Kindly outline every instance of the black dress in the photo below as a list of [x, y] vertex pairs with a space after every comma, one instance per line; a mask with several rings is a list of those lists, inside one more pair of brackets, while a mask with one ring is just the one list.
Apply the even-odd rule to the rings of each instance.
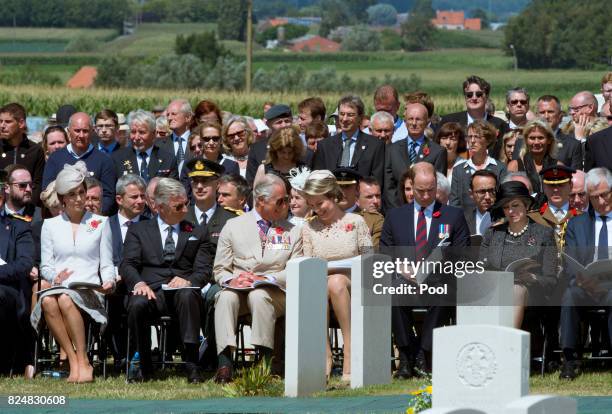
[[[558, 258], [553, 229], [534, 222], [530, 220], [526, 231], [519, 237], [512, 236], [508, 231], [508, 226], [506, 222], [491, 227], [485, 232], [480, 249], [479, 258], [485, 262], [486, 269], [491, 270], [504, 271], [511, 262], [524, 258], [532, 258], [540, 265], [538, 269], [532, 272], [536, 277], [535, 283], [527, 285], [529, 296], [529, 305], [542, 305], [544, 300], [553, 290], [557, 282], [557, 264]], [[521, 284], [515, 278], [515, 284]]]

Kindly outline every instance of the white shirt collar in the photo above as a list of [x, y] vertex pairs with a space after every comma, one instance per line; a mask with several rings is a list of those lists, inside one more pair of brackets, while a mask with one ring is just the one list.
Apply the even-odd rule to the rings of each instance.
[[138, 215], [132, 219], [129, 219], [124, 216], [120, 213], [118, 213], [118, 219], [120, 227], [125, 225], [124, 224], [128, 221], [131, 221], [132, 225], [133, 223], [137, 223], [140, 219], [140, 215]]
[[[163, 232], [166, 232], [168, 227], [170, 227], [170, 225], [164, 222], [160, 215], [157, 215], [157, 219], [159, 227]], [[180, 228], [179, 223], [176, 224], [171, 226], [176, 233], [178, 234]]]
[[354, 204], [353, 206], [345, 210], [345, 213], [353, 213], [357, 207], [357, 204]]
[[[144, 151], [147, 155], [147, 158], [150, 159], [152, 154], [153, 146], [152, 146], [148, 148], [148, 149]], [[142, 152], [134, 149], [135, 153], [137, 157], [140, 157], [140, 153]]]
[[[466, 110], [467, 118], [467, 124], [468, 126], [472, 123], [474, 122], [474, 118], [472, 118], [470, 114]], [[487, 111], [486, 113], [485, 111], [484, 116], [482, 119], [486, 120], [488, 116]]]
[[9, 208], [7, 203], [5, 203], [4, 207], [6, 215], [23, 215], [25, 208], [25, 206], [20, 209], [16, 211], [13, 211], [13, 210]]
[[[429, 216], [433, 214], [433, 210], [435, 205], [435, 201], [425, 208], [424, 214]], [[415, 199], [414, 204], [414, 206], [415, 212], [419, 212], [422, 207]]]
[[217, 206], [217, 203], [214, 203], [213, 206], [204, 212], [200, 210], [196, 203], [195, 205], [194, 203], [194, 211], [196, 218], [199, 224], [201, 217], [202, 213], [206, 214], [207, 218], [207, 222], [209, 221], [216, 210]]
[[[493, 165], [497, 165], [497, 161], [493, 158], [487, 155], [487, 159], [486, 157], [484, 168], [491, 164]], [[477, 169], [471, 158], [466, 161], [468, 165], [472, 170], [476, 170]]]
[[554, 213], [559, 210], [563, 211], [566, 215], [569, 209], [569, 202], [564, 203], [561, 207], [557, 207], [551, 204], [549, 204], [549, 207], [553, 213]]

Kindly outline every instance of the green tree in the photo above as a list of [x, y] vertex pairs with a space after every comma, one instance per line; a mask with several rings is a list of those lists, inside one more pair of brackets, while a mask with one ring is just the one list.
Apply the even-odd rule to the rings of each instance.
[[484, 29], [489, 29], [490, 27], [489, 17], [485, 11], [482, 9], [478, 8], [470, 11], [469, 14], [472, 18], [480, 18], [481, 22], [481, 28]]
[[391, 29], [385, 29], [380, 33], [381, 37], [381, 41], [382, 49], [386, 51], [400, 50], [403, 46], [403, 41], [401, 36], [395, 31]]
[[353, 11], [353, 15], [354, 15], [358, 22], [366, 23], [368, 18], [367, 9], [372, 6], [376, 4], [376, 0], [344, 0], [347, 4], [349, 8]]
[[414, 15], [419, 15], [431, 19], [435, 17], [435, 12], [432, 5], [432, 0], [416, 0], [412, 9], [411, 12]]
[[176, 37], [175, 44], [175, 53], [178, 55], [182, 55], [189, 54], [197, 56], [205, 66], [212, 68], [216, 63], [219, 57], [224, 56], [228, 53], [217, 40], [214, 32], [210, 31], [197, 34], [192, 34], [187, 36], [179, 35]]
[[370, 30], [365, 26], [359, 25], [361, 26], [354, 26], [344, 38], [341, 44], [342, 50], [349, 51], [381, 51], [382, 45], [380, 33]]
[[418, 14], [413, 14], [401, 25], [401, 34], [403, 39], [404, 49], [411, 51], [421, 51], [431, 48], [435, 31], [436, 30], [431, 23], [430, 18], [424, 15]]
[[396, 24], [397, 20], [397, 12], [395, 8], [391, 5], [387, 4], [376, 4], [378, 5], [371, 6], [367, 9], [368, 17], [368, 23], [372, 25], [386, 26], [390, 26]]
[[339, 26], [344, 26], [351, 25], [356, 22], [356, 18], [353, 12], [344, 0], [321, 0], [321, 9], [326, 11], [324, 12], [319, 30], [319, 34], [324, 37], [328, 36], [330, 32]]
[[247, 8], [247, 4], [246, 0], [224, 0], [219, 12], [218, 27], [218, 35], [221, 40], [235, 40], [244, 41], [246, 32]]

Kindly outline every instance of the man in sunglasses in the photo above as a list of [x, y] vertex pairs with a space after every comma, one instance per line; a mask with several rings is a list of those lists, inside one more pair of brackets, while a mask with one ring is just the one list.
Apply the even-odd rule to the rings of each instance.
[[26, 111], [24, 107], [17, 103], [10, 103], [0, 108], [0, 169], [3, 169], [12, 164], [19, 164], [24, 166], [28, 170], [32, 177], [33, 184], [32, 193], [32, 199], [34, 204], [39, 204], [39, 197], [45, 164], [45, 153], [41, 146], [34, 143], [27, 138]]
[[[275, 324], [277, 319], [285, 314], [285, 294], [283, 290], [286, 279], [285, 268], [287, 261], [302, 255], [302, 241], [300, 229], [287, 221], [288, 199], [286, 187], [282, 178], [273, 174], [267, 174], [258, 182], [253, 191], [254, 209], [248, 213], [228, 221], [222, 230], [219, 237], [213, 270], [215, 279], [218, 285], [224, 288], [216, 297], [215, 316], [216, 347], [219, 363], [215, 381], [219, 383], [226, 383], [232, 381], [232, 351], [236, 346], [236, 331], [238, 316], [246, 314], [252, 314], [251, 335], [251, 343], [258, 348], [261, 356], [267, 359], [271, 358], [275, 342]], [[254, 286], [258, 281], [265, 281], [266, 285]]]
[[523, 127], [528, 121], [527, 116], [529, 109], [530, 98], [526, 90], [521, 87], [508, 90], [506, 94], [506, 108], [509, 128], [513, 130]]
[[3, 189], [6, 195], [4, 206], [2, 210], [2, 215], [15, 218], [20, 219], [29, 223], [33, 220], [41, 220], [41, 215], [40, 208], [35, 206], [33, 202], [33, 184], [31, 175], [24, 165], [13, 164], [5, 169], [7, 175], [7, 179]]
[[499, 132], [497, 141], [489, 149], [489, 155], [493, 158], [498, 158], [502, 147], [502, 138], [509, 129], [507, 123], [503, 120], [494, 116], [486, 111], [487, 100], [490, 95], [491, 87], [489, 83], [484, 79], [475, 75], [471, 75], [463, 83], [463, 92], [465, 99], [466, 107], [466, 111], [448, 114], [443, 116], [439, 124], [440, 126], [448, 122], [457, 122], [466, 127], [475, 120], [479, 119], [483, 119], [493, 124]]

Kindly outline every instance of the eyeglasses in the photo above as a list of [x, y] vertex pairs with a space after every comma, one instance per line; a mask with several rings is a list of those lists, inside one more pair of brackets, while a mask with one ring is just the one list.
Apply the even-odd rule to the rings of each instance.
[[19, 189], [23, 190], [27, 189], [28, 185], [31, 188], [33, 188], [33, 183], [31, 182], [20, 182], [18, 183], [10, 183], [10, 185], [14, 185], [18, 187]]
[[288, 203], [289, 203], [289, 196], [285, 196], [280, 198], [275, 201], [275, 205], [276, 207], [280, 207]]
[[221, 137], [219, 136], [203, 136], [205, 137], [201, 137], [201, 138], [203, 142], [207, 142], [212, 141], [216, 143], [220, 141], [221, 139]]
[[491, 195], [495, 195], [496, 191], [496, 189], [494, 188], [487, 188], [485, 189], [475, 190], [474, 193], [480, 196], [484, 196], [487, 194]]
[[473, 98], [474, 96], [478, 98], [480, 98], [484, 96], [484, 92], [480, 91], [475, 91], [477, 92], [464, 92], [465, 97], [468, 98]]
[[527, 100], [523, 100], [515, 99], [516, 100], [511, 100], [510, 103], [513, 106], [515, 106], [519, 104], [523, 106], [525, 106], [529, 103], [528, 102]]
[[189, 201], [188, 201], [179, 204], [175, 206], [169, 206], [167, 207], [176, 212], [180, 212], [184, 210], [183, 209], [187, 208], [189, 204]]
[[598, 199], [601, 198], [605, 200], [609, 198], [612, 193], [612, 189], [607, 191], [600, 194], [589, 194], [589, 197], [594, 199]]
[[576, 112], [585, 107], [591, 105], [589, 104], [582, 104], [584, 105], [574, 106], [576, 107], [569, 106], [569, 112]]
[[245, 129], [232, 133], [227, 133], [226, 135], [228, 139], [233, 139], [237, 137], [243, 138], [242, 137], [245, 135], [246, 131]]
[[189, 146], [191, 147], [189, 147], [191, 151], [195, 151], [197, 149], [203, 149], [203, 144], [199, 143], [195, 144]]

